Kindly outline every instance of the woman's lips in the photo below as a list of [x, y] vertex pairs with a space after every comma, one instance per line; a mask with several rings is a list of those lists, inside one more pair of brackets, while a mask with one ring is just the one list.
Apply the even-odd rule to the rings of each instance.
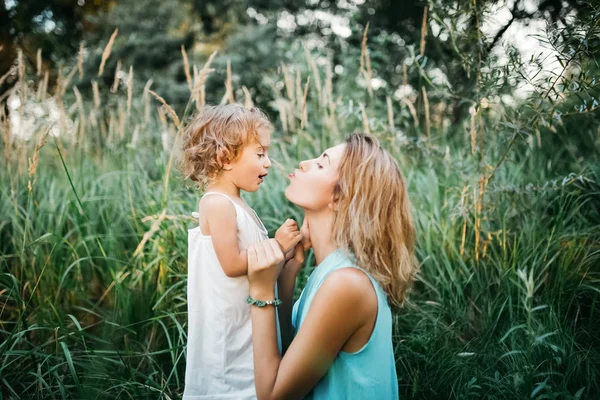
[[290, 179], [295, 177], [295, 176], [294, 172], [290, 173], [288, 176]]

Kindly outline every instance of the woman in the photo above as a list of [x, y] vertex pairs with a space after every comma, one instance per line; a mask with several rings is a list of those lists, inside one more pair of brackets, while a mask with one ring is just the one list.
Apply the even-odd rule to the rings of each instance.
[[[264, 241], [248, 248], [249, 302], [274, 300], [274, 286], [276, 282], [282, 304], [279, 308], [279, 319], [285, 352], [283, 358], [277, 346], [276, 312], [273, 306], [252, 307], [253, 346], [257, 399], [394, 399], [399, 396], [392, 343], [392, 320], [390, 306], [401, 306], [418, 268], [413, 254], [415, 237], [410, 212], [410, 205], [402, 175], [393, 157], [380, 146], [376, 138], [365, 134], [353, 134], [344, 143], [326, 150], [319, 158], [300, 162], [300, 168], [290, 175], [290, 184], [285, 193], [288, 200], [304, 209], [303, 242], [298, 244], [287, 262], [275, 240]], [[312, 245], [317, 265], [292, 311], [291, 304], [296, 277], [304, 260], [304, 251]]]

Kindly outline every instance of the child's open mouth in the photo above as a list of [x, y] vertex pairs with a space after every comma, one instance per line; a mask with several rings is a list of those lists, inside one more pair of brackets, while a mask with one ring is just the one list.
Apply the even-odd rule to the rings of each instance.
[[262, 183], [264, 179], [262, 179], [268, 175], [269, 174], [262, 174], [264, 175], [259, 175], [258, 177], [261, 183]]

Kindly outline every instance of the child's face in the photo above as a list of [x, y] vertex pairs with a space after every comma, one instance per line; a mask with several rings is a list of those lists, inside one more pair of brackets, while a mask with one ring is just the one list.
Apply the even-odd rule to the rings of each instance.
[[230, 167], [229, 174], [231, 181], [241, 190], [248, 192], [253, 192], [257, 191], [264, 178], [267, 175], [271, 162], [268, 156], [268, 151], [270, 143], [270, 135], [262, 135], [260, 142], [253, 140], [244, 146], [239, 158], [234, 162], [229, 164]]
[[333, 199], [333, 192], [339, 176], [338, 169], [344, 153], [346, 144], [344, 143], [328, 149], [318, 158], [300, 162], [299, 168], [289, 175], [290, 183], [286, 189], [285, 194], [288, 200], [306, 210], [318, 211], [329, 209], [329, 205]]

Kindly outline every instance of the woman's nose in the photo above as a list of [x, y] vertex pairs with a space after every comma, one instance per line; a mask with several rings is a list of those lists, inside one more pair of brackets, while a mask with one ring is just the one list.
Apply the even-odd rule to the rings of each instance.
[[300, 170], [304, 172], [306, 169], [306, 163], [308, 162], [304, 161], [299, 162]]

